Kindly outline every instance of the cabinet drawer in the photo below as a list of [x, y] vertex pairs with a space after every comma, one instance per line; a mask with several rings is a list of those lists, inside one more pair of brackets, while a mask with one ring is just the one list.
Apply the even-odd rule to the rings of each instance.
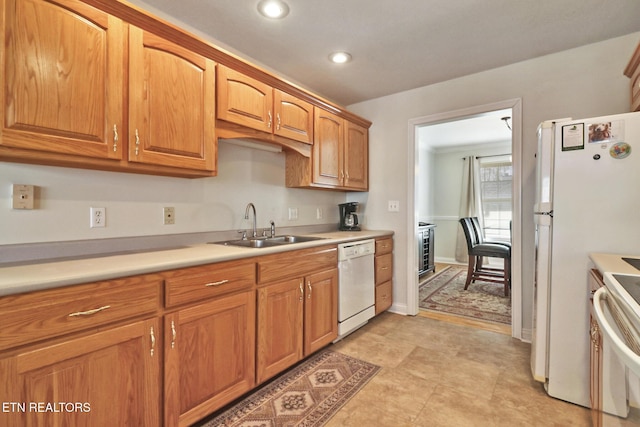
[[288, 278], [300, 277], [310, 273], [318, 272], [323, 270], [337, 267], [338, 258], [336, 246], [326, 246], [318, 248], [313, 248], [266, 256], [258, 259], [258, 283], [261, 284]]
[[376, 255], [380, 255], [388, 253], [391, 253], [393, 249], [393, 239], [391, 238], [386, 238], [384, 239], [376, 240], [375, 245], [375, 251]]
[[146, 275], [80, 285], [16, 295], [6, 296], [0, 299], [0, 350], [46, 339], [153, 312], [159, 309], [161, 300], [161, 275]]
[[375, 278], [376, 284], [380, 284], [391, 280], [393, 269], [392, 271], [393, 255], [391, 254], [384, 254], [386, 255], [375, 256]]
[[176, 270], [164, 273], [165, 279], [166, 307], [171, 307], [190, 302], [200, 301], [204, 299], [251, 288], [255, 283], [255, 262], [239, 261], [231, 261], [184, 269]]
[[375, 315], [387, 310], [392, 304], [392, 283], [393, 282], [389, 281], [382, 284], [376, 286], [375, 291]]

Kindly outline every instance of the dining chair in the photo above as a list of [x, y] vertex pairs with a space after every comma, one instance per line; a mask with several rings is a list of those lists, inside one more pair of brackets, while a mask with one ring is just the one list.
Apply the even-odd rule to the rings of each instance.
[[[509, 295], [511, 283], [510, 277], [511, 257], [511, 250], [510, 245], [491, 243], [481, 243], [481, 236], [475, 230], [473, 223], [472, 217], [464, 217], [459, 220], [464, 232], [468, 250], [468, 269], [467, 276], [464, 288], [466, 290], [470, 284], [478, 280], [488, 282], [503, 284], [505, 297]], [[484, 266], [482, 262], [482, 257], [503, 258], [503, 269]]]

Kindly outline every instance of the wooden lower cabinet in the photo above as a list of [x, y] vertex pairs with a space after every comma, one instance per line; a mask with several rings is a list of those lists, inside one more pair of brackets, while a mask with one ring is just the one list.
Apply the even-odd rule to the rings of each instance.
[[[589, 333], [590, 343], [590, 396], [592, 423], [593, 427], [599, 427], [603, 425], [602, 384], [602, 369], [603, 365], [602, 344], [602, 336], [594, 312], [593, 302], [591, 299], [590, 306], [590, 329]], [[603, 280], [600, 274], [597, 270], [590, 270], [588, 280], [589, 286], [592, 296], [600, 287], [604, 286]]]
[[258, 337], [257, 360], [257, 382], [260, 383], [302, 359], [303, 351], [303, 325], [304, 303], [304, 278], [297, 278], [270, 285], [258, 289]]
[[253, 388], [255, 383], [255, 291], [251, 290], [225, 297], [218, 298], [165, 315], [164, 319], [165, 381], [165, 426], [187, 426], [199, 420]]
[[392, 292], [393, 284], [392, 280], [393, 274], [393, 237], [376, 239], [375, 266], [375, 314], [377, 315], [385, 311], [391, 307], [392, 303]]
[[0, 424], [4, 426], [135, 426], [155, 427], [161, 424], [161, 403], [160, 380], [162, 354], [160, 350], [159, 320], [154, 318], [104, 330], [89, 335], [77, 337], [20, 351], [11, 356], [0, 359], [0, 402], [22, 403], [25, 407], [14, 406], [12, 411], [0, 413]]
[[258, 289], [258, 326], [257, 383], [261, 383], [299, 361], [306, 356], [331, 343], [337, 336], [337, 303], [338, 277], [337, 268], [303, 277], [291, 279], [264, 286]]
[[336, 245], [289, 252], [286, 257], [276, 254], [28, 293], [0, 297], [0, 414], [0, 426], [20, 427], [25, 426], [188, 426], [202, 419], [253, 389], [257, 385], [332, 342], [337, 336], [338, 273]]
[[337, 338], [337, 320], [338, 316], [337, 312], [338, 290], [338, 269], [333, 269], [311, 275], [306, 277], [305, 302], [304, 343], [304, 355], [307, 356], [327, 345]]

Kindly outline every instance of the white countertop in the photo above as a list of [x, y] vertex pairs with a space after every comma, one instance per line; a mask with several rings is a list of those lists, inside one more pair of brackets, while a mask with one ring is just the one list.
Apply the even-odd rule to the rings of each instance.
[[259, 248], [248, 248], [205, 243], [181, 248], [114, 255], [12, 266], [0, 268], [0, 296], [103, 280], [162, 271], [230, 260], [245, 258], [318, 246], [392, 235], [392, 231], [362, 230], [364, 231], [339, 231], [306, 235], [324, 238], [320, 240], [273, 247]]
[[634, 314], [636, 319], [640, 320], [640, 306], [624, 287], [615, 279], [614, 275], [628, 275], [640, 278], [640, 271], [622, 259], [624, 258], [633, 258], [640, 259], [640, 256], [636, 255], [606, 254], [596, 253], [591, 253], [590, 258], [594, 263], [597, 269], [602, 273], [604, 282], [608, 290], [617, 297], [618, 302], [623, 302], [630, 312]]
[[640, 259], [640, 255], [606, 254], [608, 253], [590, 253], [589, 256], [597, 268], [603, 275], [608, 272], [611, 273], [619, 274], [640, 275], [640, 271], [622, 259], [623, 258], [636, 258]]

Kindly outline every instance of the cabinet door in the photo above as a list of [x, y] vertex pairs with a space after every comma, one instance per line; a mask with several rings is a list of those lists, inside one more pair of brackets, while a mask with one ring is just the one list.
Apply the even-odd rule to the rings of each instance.
[[258, 329], [257, 382], [260, 383], [299, 361], [303, 356], [303, 317], [304, 283], [303, 279], [298, 278], [269, 285], [258, 289]]
[[312, 153], [313, 165], [313, 183], [337, 187], [341, 185], [344, 175], [342, 161], [343, 157], [342, 154], [344, 139], [344, 120], [333, 114], [316, 107], [314, 117], [314, 141]]
[[0, 360], [0, 402], [23, 402], [26, 406], [24, 411], [18, 410], [1, 416], [3, 425], [26, 426], [144, 426], [155, 427], [160, 425], [160, 406], [161, 394], [159, 388], [162, 356], [159, 352], [159, 320], [152, 319], [110, 329], [86, 336], [22, 352], [12, 357]]
[[215, 127], [215, 64], [210, 60], [152, 34], [132, 26], [130, 30], [129, 115], [129, 161], [191, 169], [214, 171], [216, 152]]
[[304, 319], [305, 317], [304, 336], [304, 352], [305, 356], [310, 354], [329, 344], [337, 338], [338, 326], [338, 316], [337, 312], [338, 298], [338, 269], [331, 270], [322, 272], [311, 275], [305, 278], [306, 282], [305, 308]]
[[1, 145], [33, 150], [99, 158], [121, 159], [124, 116], [124, 79], [125, 61], [123, 49], [125, 23], [76, 0], [6, 0], [3, 4], [5, 15], [3, 69], [4, 112]]
[[590, 305], [590, 395], [592, 422], [593, 427], [600, 427], [602, 424], [602, 362], [602, 337], [596, 320], [594, 316], [593, 302]]
[[592, 297], [594, 293], [601, 287], [605, 286], [600, 273], [596, 270], [589, 271], [588, 282], [591, 293], [591, 300], [589, 305], [590, 317], [590, 328], [589, 332], [590, 344], [590, 396], [592, 423], [593, 427], [599, 427], [603, 425], [603, 403], [602, 399], [603, 395], [603, 367], [602, 336], [597, 322], [595, 316]]
[[365, 191], [368, 189], [368, 129], [347, 121], [346, 124], [346, 131], [344, 153], [344, 186], [353, 189], [357, 189]]
[[217, 118], [223, 120], [261, 131], [272, 133], [273, 125], [273, 87], [219, 64], [217, 82]]
[[218, 299], [165, 316], [165, 426], [187, 426], [197, 421], [253, 388], [255, 375], [255, 290]]
[[313, 105], [277, 89], [274, 89], [274, 101], [275, 121], [274, 134], [309, 144], [313, 144], [313, 127], [314, 109]]

